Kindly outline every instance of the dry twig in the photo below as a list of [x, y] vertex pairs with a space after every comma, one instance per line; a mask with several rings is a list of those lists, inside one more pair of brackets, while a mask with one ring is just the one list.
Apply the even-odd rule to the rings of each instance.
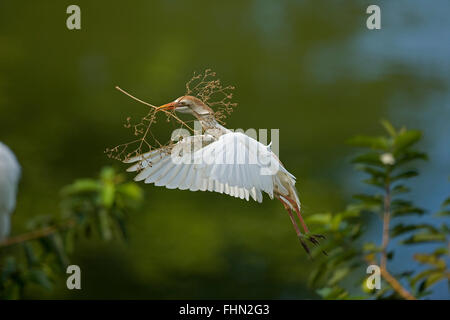
[[[132, 129], [134, 135], [138, 138], [129, 142], [118, 145], [112, 148], [108, 148], [104, 151], [109, 157], [121, 161], [123, 161], [132, 157], [140, 156], [152, 150], [161, 149], [169, 153], [173, 145], [173, 141], [163, 144], [156, 138], [152, 132], [152, 127], [157, 121], [158, 111], [162, 111], [167, 117], [167, 122], [173, 122], [183, 128], [187, 129], [193, 133], [194, 129], [176, 115], [174, 111], [162, 110], [158, 110], [157, 107], [136, 97], [116, 85], [116, 89], [136, 101], [151, 108], [147, 113], [137, 124], [132, 124], [130, 116], [126, 119], [125, 128]], [[193, 77], [186, 83], [186, 88], [185, 95], [193, 95], [199, 98], [211, 107], [216, 107], [215, 118], [221, 122], [234, 110], [232, 109], [238, 105], [232, 101], [234, 86], [223, 86], [219, 79], [215, 79], [216, 74], [209, 69], [199, 74], [194, 73]]]

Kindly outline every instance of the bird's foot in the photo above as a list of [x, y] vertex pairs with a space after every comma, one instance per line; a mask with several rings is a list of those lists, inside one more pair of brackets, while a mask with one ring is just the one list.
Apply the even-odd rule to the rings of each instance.
[[[307, 252], [310, 254], [310, 251], [306, 244], [303, 240], [305, 239], [312, 243], [315, 246], [319, 246], [320, 244], [320, 240], [323, 240], [327, 238], [323, 235], [317, 234], [312, 234], [306, 233], [308, 234], [301, 234], [300, 241]], [[327, 255], [326, 251], [322, 250], [323, 255]], [[306, 249], [305, 247], [306, 245]]]
[[326, 237], [322, 235], [318, 234], [314, 234], [306, 233], [300, 235], [300, 238], [310, 241], [312, 244], [316, 245], [320, 245], [320, 240], [326, 239]]
[[305, 241], [304, 240], [304, 235], [302, 234], [300, 234], [299, 237], [298, 237], [301, 244], [304, 249], [310, 258], [312, 259], [311, 253], [309, 248]]

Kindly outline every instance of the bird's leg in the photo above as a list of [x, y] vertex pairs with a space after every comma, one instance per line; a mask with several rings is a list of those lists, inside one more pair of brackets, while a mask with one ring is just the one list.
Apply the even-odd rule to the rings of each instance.
[[[295, 210], [309, 241], [315, 245], [319, 245], [320, 244], [318, 239], [325, 239], [325, 236], [319, 234], [315, 234], [311, 235], [307, 226], [303, 219], [299, 208], [297, 204], [294, 200], [287, 197], [285, 198], [291, 203]], [[323, 253], [326, 255], [326, 252]]]
[[302, 246], [310, 257], [311, 257], [309, 248], [303, 240], [303, 236], [304, 237], [299, 228], [296, 221], [295, 222], [295, 217], [293, 216], [291, 208], [283, 201], [279, 198], [278, 198], [288, 212], [290, 219], [293, 225], [300, 242]]
[[311, 257], [310, 250], [309, 248], [303, 240], [303, 234], [301, 233], [297, 224], [290, 208], [287, 208], [288, 213], [292, 223], [293, 224], [300, 242], [302, 246], [310, 257]]
[[298, 207], [297, 203], [293, 200], [287, 197], [285, 197], [292, 205], [297, 214], [298, 217], [306, 234], [309, 234], [309, 230], [306, 224], [303, 219], [299, 208]]

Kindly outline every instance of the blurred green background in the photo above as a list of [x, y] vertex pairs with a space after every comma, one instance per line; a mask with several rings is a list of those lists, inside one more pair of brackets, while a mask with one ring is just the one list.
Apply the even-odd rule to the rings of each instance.
[[[280, 157], [288, 170], [296, 176], [305, 214], [340, 209], [361, 186], [348, 161], [353, 152], [343, 141], [356, 133], [373, 134], [380, 132], [379, 119], [388, 117], [396, 126], [406, 124], [426, 131], [422, 149], [430, 154], [432, 160], [419, 167], [424, 175], [416, 181], [415, 199], [427, 208], [436, 209], [449, 192], [450, 82], [449, 1], [435, 1], [432, 6], [423, 1], [375, 1], [382, 8], [382, 30], [371, 31], [366, 28], [366, 7], [374, 1], [287, 1], [265, 0], [243, 1], [141, 1], [123, 2], [99, 1], [22, 1], [0, 0], [0, 139], [14, 150], [23, 168], [17, 209], [13, 217], [13, 234], [23, 233], [27, 219], [39, 214], [59, 214], [59, 189], [77, 178], [95, 176], [103, 165], [112, 165], [121, 170], [126, 167], [104, 155], [104, 149], [130, 140], [132, 134], [122, 126], [127, 116], [143, 116], [147, 109], [114, 89], [115, 84], [154, 104], [166, 103], [184, 93], [184, 85], [194, 72], [212, 68], [225, 84], [236, 85], [235, 100], [240, 105], [226, 122], [229, 128], [280, 128]], [[82, 268], [82, 291], [67, 291], [63, 277], [59, 289], [52, 292], [30, 289], [29, 298], [318, 298], [305, 279], [314, 267], [299, 245], [288, 217], [280, 204], [267, 198], [262, 204], [247, 202], [220, 194], [171, 190], [145, 185], [145, 206], [130, 218], [130, 243], [85, 242], [77, 249], [73, 262]], [[82, 30], [72, 32], [66, 28], [66, 9], [71, 3], [81, 6]], [[410, 260], [400, 256], [394, 264], [399, 268]], [[438, 291], [434, 297], [447, 297], [447, 290]], [[379, 221], [373, 221], [373, 228], [379, 228]]]

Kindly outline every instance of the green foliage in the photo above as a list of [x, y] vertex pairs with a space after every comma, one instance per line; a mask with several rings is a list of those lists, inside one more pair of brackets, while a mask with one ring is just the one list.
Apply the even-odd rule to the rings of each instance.
[[[448, 225], [442, 222], [440, 226], [441, 227], [437, 228], [427, 224], [420, 226], [421, 231], [418, 232], [412, 235], [407, 239], [402, 242], [408, 244], [415, 244], [429, 242], [434, 242], [439, 246], [431, 253], [418, 253], [414, 255], [414, 259], [425, 267], [424, 270], [414, 276], [410, 281], [411, 285], [420, 297], [428, 294], [431, 286], [440, 281], [447, 280], [450, 287], [450, 268], [447, 263], [449, 254], [450, 244], [449, 239], [450, 233], [450, 229]], [[449, 198], [447, 198], [442, 205], [442, 211], [435, 216], [439, 218], [442, 216], [448, 215], [450, 204]]]
[[[449, 255], [449, 225], [444, 223], [437, 227], [438, 217], [449, 216], [450, 198], [445, 200], [441, 212], [434, 216], [428, 216], [427, 223], [413, 223], [406, 225], [395, 221], [399, 217], [426, 214], [425, 210], [414, 205], [412, 201], [401, 198], [411, 190], [405, 183], [419, 174], [417, 170], [410, 167], [414, 160], [427, 160], [427, 155], [415, 149], [415, 145], [421, 138], [421, 132], [404, 128], [397, 130], [387, 121], [381, 121], [388, 135], [375, 137], [359, 135], [349, 140], [349, 144], [366, 149], [365, 153], [356, 156], [353, 160], [356, 170], [361, 171], [369, 176], [362, 181], [374, 187], [372, 193], [354, 195], [355, 202], [347, 206], [344, 211], [335, 213], [320, 213], [312, 215], [307, 219], [310, 224], [314, 224], [313, 229], [320, 233], [327, 235], [328, 239], [324, 249], [329, 252], [328, 257], [318, 262], [314, 272], [310, 276], [310, 284], [317, 288], [317, 293], [325, 299], [341, 299], [371, 297], [380, 299], [399, 298], [399, 294], [390, 283], [383, 283], [381, 290], [369, 290], [366, 286], [366, 267], [371, 264], [382, 264], [383, 259], [390, 261], [396, 252], [388, 249], [388, 243], [375, 244], [367, 241], [362, 238], [370, 214], [378, 216], [389, 224], [389, 239], [399, 239], [400, 244], [407, 245], [434, 243], [439, 246], [433, 253], [416, 253], [413, 258], [425, 268], [418, 272], [406, 271], [395, 276], [401, 283], [408, 282], [408, 290], [418, 299], [431, 293], [430, 288], [439, 281], [450, 279], [450, 275], [446, 260]], [[347, 276], [357, 269], [361, 273], [362, 293], [354, 295], [355, 282], [350, 284]], [[314, 255], [320, 256], [320, 250], [316, 249]], [[380, 229], [380, 241], [384, 234]]]
[[142, 199], [142, 191], [136, 183], [125, 183], [122, 175], [116, 173], [112, 168], [107, 167], [102, 169], [98, 179], [80, 179], [62, 189], [62, 211], [60, 217], [39, 216], [28, 223], [29, 233], [8, 240], [0, 245], [0, 298], [7, 299], [16, 299], [22, 296], [27, 287], [34, 284], [49, 290], [53, 288], [53, 281], [58, 274], [64, 274], [70, 262], [70, 255], [74, 251], [77, 240], [84, 238], [94, 239], [99, 238], [105, 241], [109, 241], [118, 238], [127, 239], [126, 224], [127, 212], [137, 207]]

